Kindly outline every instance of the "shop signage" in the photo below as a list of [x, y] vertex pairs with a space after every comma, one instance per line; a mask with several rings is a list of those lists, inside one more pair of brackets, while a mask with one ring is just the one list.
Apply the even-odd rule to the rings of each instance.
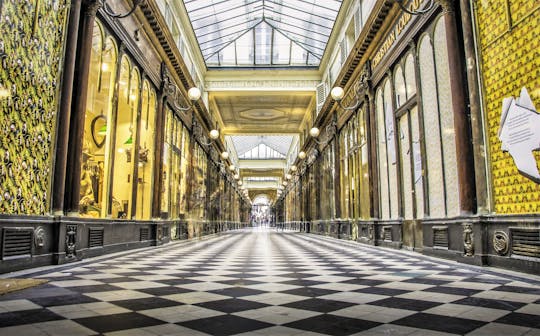
[[540, 174], [533, 151], [540, 150], [540, 115], [536, 110], [532, 101], [525, 87], [522, 87], [519, 98], [509, 97], [503, 99], [501, 120], [499, 132], [498, 136], [501, 141], [501, 149], [508, 152], [512, 156], [513, 160], [521, 174], [540, 184]]
[[[372, 60], [372, 65], [374, 69], [381, 61], [399, 38], [405, 29], [411, 21], [412, 15], [408, 13], [403, 12], [396, 23], [392, 28], [381, 46], [375, 54]], [[425, 0], [412, 0], [409, 4], [409, 10], [414, 12], [420, 8], [424, 1]]]

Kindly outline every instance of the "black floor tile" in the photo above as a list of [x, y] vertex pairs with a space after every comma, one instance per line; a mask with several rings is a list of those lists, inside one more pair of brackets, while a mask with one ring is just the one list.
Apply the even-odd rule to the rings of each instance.
[[75, 319], [74, 321], [88, 328], [101, 333], [109, 332], [127, 329], [131, 329], [147, 327], [161, 324], [165, 324], [162, 321], [140, 314], [133, 312], [128, 313], [109, 315]]
[[452, 302], [454, 304], [460, 304], [488, 308], [506, 310], [513, 311], [518, 309], [524, 306], [524, 303], [514, 302], [501, 300], [489, 299], [472, 297], [468, 297]]
[[265, 293], [264, 291], [252, 289], [251, 288], [239, 287], [230, 287], [228, 288], [220, 289], [209, 291], [216, 294], [218, 294], [233, 297], [240, 297], [252, 295], [256, 295], [260, 294]]
[[378, 287], [366, 287], [368, 288], [364, 288], [356, 290], [353, 292], [365, 293], [381, 295], [390, 296], [395, 296], [406, 293], [409, 291], [390, 288]]
[[386, 281], [379, 280], [365, 279], [360, 278], [356, 279], [352, 279], [341, 282], [342, 283], [353, 284], [358, 285], [371, 286], [375, 286], [386, 283]]
[[212, 335], [223, 336], [231, 335], [239, 333], [244, 333], [262, 329], [273, 326], [272, 324], [244, 318], [233, 315], [223, 315], [214, 317], [201, 319], [178, 323], [176, 324], [192, 329], [207, 333]]
[[[137, 289], [137, 291], [146, 293], [151, 295], [158, 296], [162, 296], [174, 294], [178, 294], [190, 292], [192, 291], [184, 288], [183, 288], [172, 286], [167, 286], [167, 287], [145, 288], [141, 289]], [[160, 281], [155, 281], [158, 282]]]
[[466, 288], [451, 287], [441, 286], [437, 286], [435, 287], [428, 288], [423, 291], [430, 292], [434, 292], [448, 294], [454, 295], [469, 296], [473, 295], [479, 292], [481, 292], [481, 290], [470, 289]]
[[493, 322], [498, 323], [516, 325], [531, 328], [540, 328], [540, 318], [536, 315], [513, 312], [500, 318]]
[[194, 283], [201, 282], [196, 280], [183, 278], [179, 278], [175, 279], [171, 279], [155, 281], [157, 282], [168, 285], [173, 286], [179, 285], [190, 284]]
[[63, 319], [64, 318], [56, 314], [51, 311], [44, 308], [39, 308], [41, 309], [36, 309], [4, 313], [0, 313], [0, 328], [5, 327], [27, 324], [37, 323]]
[[354, 334], [380, 325], [381, 324], [376, 322], [331, 315], [327, 314], [323, 314], [317, 316], [289, 323], [284, 325], [285, 327], [325, 334], [337, 336], [342, 336]]
[[294, 308], [307, 310], [321, 312], [326, 313], [349, 307], [356, 304], [346, 302], [330, 300], [314, 298], [310, 298], [310, 299], [299, 301], [294, 302], [282, 305], [283, 306]]
[[536, 295], [540, 295], [540, 289], [536, 288], [521, 287], [515, 286], [508, 286], [504, 285], [492, 289], [492, 290], [497, 291], [502, 291], [516, 293], [529, 294]]
[[292, 280], [281, 282], [280, 283], [298, 286], [303, 286], [307, 287], [317, 285], [322, 284], [325, 282], [316, 281], [301, 279], [294, 279], [296, 280]]
[[452, 317], [423, 313], [418, 313], [392, 322], [392, 324], [407, 326], [417, 328], [427, 329], [442, 332], [457, 334], [463, 335], [484, 325], [488, 322]]
[[95, 302], [99, 301], [98, 300], [78, 293], [74, 293], [70, 295], [49, 296], [29, 299], [33, 302], [41, 306], [45, 307], [65, 305], [80, 304]]
[[294, 295], [297, 295], [309, 297], [315, 297], [322, 296], [330, 294], [337, 293], [338, 291], [313, 287], [302, 287], [284, 291], [282, 293]]
[[233, 313], [242, 311], [262, 308], [268, 306], [267, 304], [251, 301], [239, 299], [234, 299], [230, 299], [220, 300], [201, 303], [195, 304], [195, 305], [210, 309], [227, 313]]
[[149, 298], [134, 299], [126, 300], [114, 301], [113, 304], [133, 311], [138, 311], [165, 307], [178, 306], [183, 305], [183, 303], [173, 301], [158, 297], [151, 297]]
[[107, 284], [103, 284], [101, 285], [95, 285], [83, 286], [69, 287], [69, 289], [75, 292], [84, 293], [96, 292], [109, 291], [113, 291], [121, 289], [119, 287]]
[[226, 284], [234, 286], [247, 286], [252, 285], [261, 284], [264, 282], [244, 279], [232, 279], [230, 280], [218, 281], [219, 283]]
[[416, 277], [418, 278], [413, 278], [405, 280], [402, 282], [409, 283], [425, 284], [430, 285], [443, 285], [452, 282], [452, 281], [443, 280], [420, 277]]
[[421, 311], [435, 307], [441, 305], [441, 303], [420, 300], [416, 300], [401, 298], [392, 297], [368, 303], [371, 305], [374, 305], [392, 308], [412, 310], [417, 311]]
[[27, 299], [45, 297], [49, 297], [69, 295], [73, 295], [75, 292], [69, 289], [63, 288], [48, 284], [42, 285], [26, 289], [5, 294], [0, 296], [0, 301], [22, 299]]

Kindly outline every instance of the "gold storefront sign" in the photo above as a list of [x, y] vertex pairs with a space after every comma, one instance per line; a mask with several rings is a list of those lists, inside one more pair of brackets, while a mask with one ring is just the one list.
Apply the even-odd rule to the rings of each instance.
[[[410, 21], [411, 21], [412, 15], [408, 13], [403, 13], [400, 17], [397, 22], [391, 30], [384, 42], [376, 53], [372, 60], [372, 66], [375, 68], [381, 61], [387, 53], [392, 47], [395, 43], [398, 38], [407, 26]], [[423, 0], [414, 0], [410, 2], [408, 9], [413, 12], [419, 9], [423, 2]]]

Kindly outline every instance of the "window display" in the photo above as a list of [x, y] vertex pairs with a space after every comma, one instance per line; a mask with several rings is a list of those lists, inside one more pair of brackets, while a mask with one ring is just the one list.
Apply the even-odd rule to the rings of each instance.
[[81, 157], [81, 171], [79, 213], [84, 217], [104, 218], [107, 214], [108, 195], [107, 190], [108, 181], [106, 173], [109, 169], [111, 162], [109, 156], [105, 154], [110, 151], [112, 130], [111, 131], [112, 119], [112, 98], [114, 91], [117, 58], [116, 43], [110, 38], [104, 38], [104, 32], [100, 24], [95, 22], [88, 85], [88, 95], [85, 120], [83, 147]]

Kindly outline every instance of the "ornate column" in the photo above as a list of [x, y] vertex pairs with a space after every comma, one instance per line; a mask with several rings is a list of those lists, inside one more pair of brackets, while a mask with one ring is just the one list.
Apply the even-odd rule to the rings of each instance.
[[73, 215], [78, 215], [78, 211], [80, 195], [80, 181], [81, 167], [80, 156], [82, 151], [84, 131], [84, 122], [86, 107], [88, 80], [92, 46], [93, 28], [96, 14], [101, 5], [100, 1], [94, 0], [84, 0], [82, 6], [84, 14], [78, 37], [79, 42], [77, 50], [77, 56], [78, 60], [76, 64], [73, 94], [74, 100], [71, 105], [72, 111], [70, 118], [69, 141], [67, 157], [65, 192], [64, 200], [66, 213]]
[[66, 53], [65, 53], [62, 83], [60, 108], [58, 118], [58, 122], [56, 146], [54, 172], [52, 200], [52, 212], [56, 215], [63, 215], [64, 211], [64, 203], [66, 175], [66, 168], [68, 153], [68, 146], [69, 140], [71, 108], [74, 82], [77, 44], [81, 10], [81, 0], [71, 0], [70, 15], [65, 47]]
[[450, 83], [456, 143], [456, 153], [459, 187], [460, 213], [465, 215], [475, 213], [475, 192], [473, 150], [472, 152], [471, 139], [465, 97], [465, 83], [462, 75], [463, 69], [461, 58], [461, 53], [462, 49], [458, 40], [458, 34], [455, 14], [454, 1], [450, 0], [439, 0], [443, 9], [443, 13], [445, 21], [447, 49], [450, 74]]
[[152, 218], [161, 218], [161, 212], [162, 190], [163, 184], [163, 161], [164, 140], [165, 134], [164, 130], [165, 126], [166, 110], [165, 108], [168, 91], [167, 86], [170, 80], [166, 71], [166, 65], [162, 61], [161, 68], [161, 84], [157, 99], [156, 117], [155, 148], [156, 149], [153, 169], [154, 175], [153, 193]]

